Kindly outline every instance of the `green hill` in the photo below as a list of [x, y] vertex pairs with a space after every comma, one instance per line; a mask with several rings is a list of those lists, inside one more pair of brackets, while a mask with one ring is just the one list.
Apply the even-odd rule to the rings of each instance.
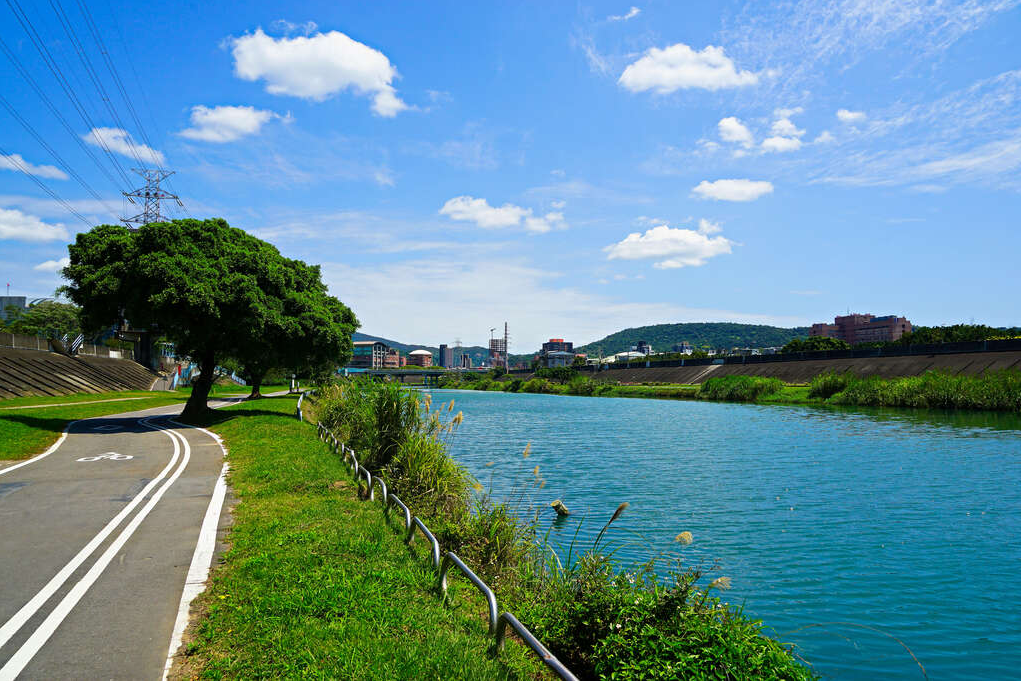
[[780, 347], [795, 338], [808, 336], [809, 327], [782, 328], [773, 326], [732, 323], [676, 323], [646, 326], [622, 330], [597, 341], [575, 348], [577, 352], [586, 353], [591, 356], [605, 356], [628, 350], [641, 339], [650, 344], [655, 352], [670, 352], [673, 345], [686, 341], [697, 349], [747, 347]]

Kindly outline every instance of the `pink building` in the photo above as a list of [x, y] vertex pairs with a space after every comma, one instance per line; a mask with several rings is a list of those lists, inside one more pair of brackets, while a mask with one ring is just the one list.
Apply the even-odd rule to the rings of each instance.
[[881, 317], [875, 317], [870, 314], [855, 314], [835, 317], [833, 324], [820, 323], [811, 325], [810, 336], [824, 336], [843, 340], [852, 345], [860, 343], [893, 341], [912, 331], [912, 325], [906, 318], [889, 315]]

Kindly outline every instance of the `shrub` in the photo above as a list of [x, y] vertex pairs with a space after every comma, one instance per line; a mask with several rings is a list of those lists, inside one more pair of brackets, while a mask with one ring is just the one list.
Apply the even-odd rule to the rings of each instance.
[[814, 377], [810, 383], [808, 396], [811, 398], [818, 398], [827, 399], [836, 394], [844, 390], [855, 378], [853, 374], [849, 372], [838, 374], [834, 372], [828, 372]]
[[578, 375], [577, 370], [571, 367], [553, 367], [549, 368], [540, 368], [535, 371], [535, 377], [549, 379], [561, 382], [568, 382]]
[[547, 394], [555, 392], [552, 385], [549, 380], [542, 378], [534, 378], [525, 382], [520, 388], [520, 392]]
[[774, 394], [782, 390], [783, 384], [779, 379], [753, 376], [733, 375], [731, 376], [712, 377], [703, 382], [697, 394], [700, 399], [727, 401], [754, 401], [760, 397]]

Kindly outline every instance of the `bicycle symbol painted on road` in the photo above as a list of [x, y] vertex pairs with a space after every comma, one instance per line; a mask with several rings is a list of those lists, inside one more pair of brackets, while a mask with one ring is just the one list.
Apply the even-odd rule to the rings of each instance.
[[135, 458], [131, 455], [120, 454], [115, 452], [108, 452], [101, 455], [87, 457], [83, 457], [76, 460], [79, 462], [91, 462], [103, 460], [123, 461]]

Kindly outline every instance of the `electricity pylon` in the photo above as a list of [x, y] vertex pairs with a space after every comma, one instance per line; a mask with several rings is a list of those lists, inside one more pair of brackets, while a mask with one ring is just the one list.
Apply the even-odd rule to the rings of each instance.
[[169, 220], [160, 213], [160, 200], [174, 200], [183, 208], [183, 204], [177, 196], [165, 191], [160, 188], [160, 183], [175, 172], [159, 169], [136, 169], [131, 169], [146, 180], [145, 187], [122, 193], [131, 200], [131, 197], [143, 199], [143, 212], [130, 218], [122, 218], [122, 221], [128, 225], [130, 230], [132, 224], [139, 224], [144, 225], [154, 222], [164, 222]]

